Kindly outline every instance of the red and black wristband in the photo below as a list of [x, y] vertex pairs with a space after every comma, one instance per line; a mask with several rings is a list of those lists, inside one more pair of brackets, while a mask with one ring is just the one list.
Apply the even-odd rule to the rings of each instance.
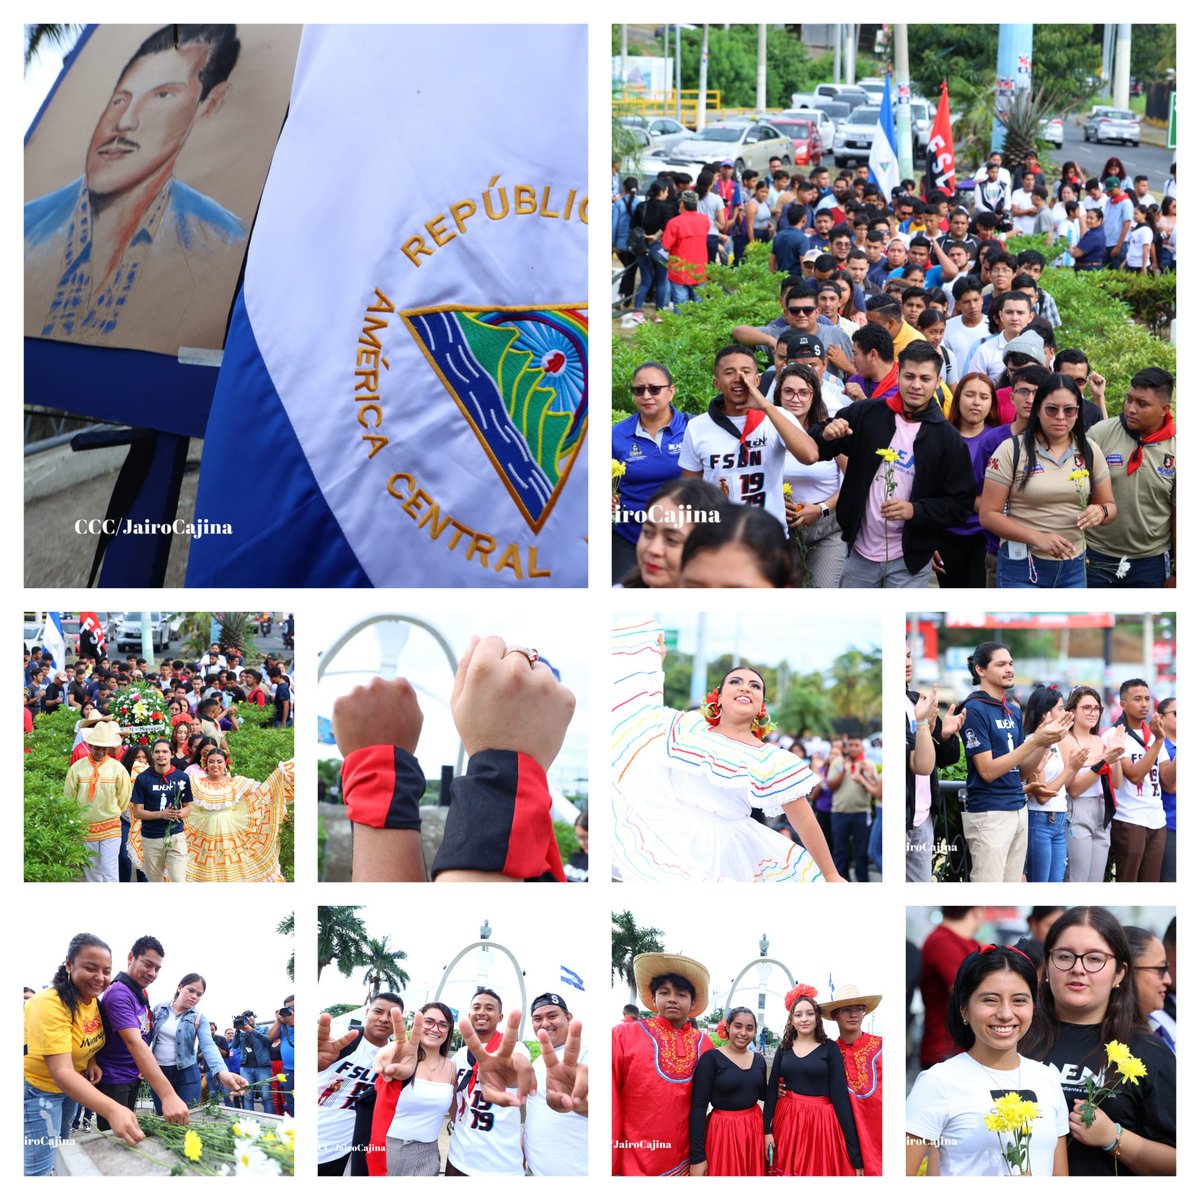
[[414, 755], [396, 746], [379, 745], [367, 747], [351, 752], [342, 763], [343, 796], [351, 822], [376, 828], [420, 830], [419, 804], [426, 785], [424, 773]]

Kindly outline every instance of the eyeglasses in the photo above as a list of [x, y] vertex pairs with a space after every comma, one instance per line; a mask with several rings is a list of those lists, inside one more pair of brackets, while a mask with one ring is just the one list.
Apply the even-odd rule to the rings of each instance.
[[1049, 956], [1051, 963], [1059, 970], [1065, 972], [1073, 969], [1077, 961], [1082, 961], [1085, 972], [1093, 974], [1103, 970], [1108, 960], [1117, 958], [1114, 954], [1095, 951], [1077, 954], [1065, 949], [1055, 949]]
[[1169, 972], [1169, 967], [1166, 963], [1158, 966], [1136, 966], [1132, 969], [1136, 971], [1148, 971], [1156, 973], [1160, 979], [1166, 977]]
[[818, 310], [815, 306], [789, 306], [787, 310], [789, 315], [810, 315]]
[[443, 1020], [437, 1020], [427, 1017], [425, 1017], [425, 1026], [431, 1028], [439, 1032], [446, 1032], [450, 1028], [449, 1023]]
[[805, 398], [811, 398], [813, 394], [812, 388], [797, 388], [795, 389], [786, 389], [780, 391], [780, 398], [785, 401], [794, 399]]
[[670, 388], [672, 385], [662, 385], [647, 384], [643, 385], [633, 385], [630, 390], [634, 396], [638, 397], [648, 394], [652, 397], [656, 397], [662, 392]]
[[866, 1014], [867, 1010], [864, 1005], [857, 1005], [855, 1006], [846, 1006], [839, 1009], [838, 1012], [843, 1012], [849, 1015], [855, 1015], [862, 1016]]
[[1086, 704], [1080, 703], [1077, 707], [1080, 711], [1089, 712], [1096, 712], [1100, 711], [1100, 706], [1097, 704]]
[[1065, 407], [1053, 406], [1045, 406], [1043, 411], [1051, 417], [1059, 417], [1072, 418], [1078, 415], [1079, 409], [1077, 406], [1069, 406]]
[[1018, 388], [1014, 387], [1012, 390], [1012, 396], [1018, 396], [1031, 397], [1036, 395], [1036, 388]]

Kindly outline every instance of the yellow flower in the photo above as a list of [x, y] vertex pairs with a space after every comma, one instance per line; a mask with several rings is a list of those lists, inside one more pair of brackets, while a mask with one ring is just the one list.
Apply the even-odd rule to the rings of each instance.
[[275, 1081], [282, 1082], [286, 1082], [288, 1076], [284, 1073], [279, 1073], [274, 1077]]
[[1004, 1119], [997, 1114], [993, 1113], [985, 1116], [984, 1119], [985, 1126], [987, 1130], [998, 1133], [1006, 1131]]
[[1128, 1045], [1114, 1040], [1107, 1044], [1105, 1048], [1109, 1063], [1117, 1064], [1129, 1058], [1131, 1053]]
[[994, 1132], [1027, 1132], [1039, 1113], [1036, 1103], [1024, 1100], [1015, 1092], [1010, 1092], [1001, 1097], [995, 1102], [992, 1111], [995, 1116], [995, 1126], [987, 1125]]
[[613, 459], [611, 463], [612, 480], [616, 480], [624, 476], [626, 472], [626, 466], [624, 462]]
[[1144, 1063], [1135, 1056], [1130, 1055], [1120, 1060], [1115, 1064], [1123, 1082], [1137, 1084], [1147, 1073]]
[[1090, 478], [1089, 472], [1085, 469], [1077, 469], [1069, 474], [1068, 479], [1073, 482], [1078, 482], [1086, 480]]
[[783, 494], [785, 498], [791, 498], [793, 491], [792, 486], [788, 483], [784, 483], [783, 488]]
[[899, 460], [900, 456], [898, 452], [889, 447], [876, 450], [876, 454], [889, 463], [893, 463]]
[[194, 1162], [198, 1162], [201, 1158], [203, 1153], [203, 1142], [199, 1135], [193, 1130], [188, 1130], [185, 1136], [184, 1147], [184, 1153], [187, 1158]]

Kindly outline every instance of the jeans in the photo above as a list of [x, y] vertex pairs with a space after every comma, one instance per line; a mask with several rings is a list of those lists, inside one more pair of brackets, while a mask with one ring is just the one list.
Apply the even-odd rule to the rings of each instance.
[[855, 882], [869, 882], [868, 861], [868, 814], [864, 812], [856, 813], [844, 813], [832, 812], [833, 852], [836, 869], [843, 878], [849, 880], [852, 854]]
[[[269, 1089], [259, 1086], [245, 1093], [244, 1098], [245, 1109], [252, 1112], [256, 1102], [261, 1104], [263, 1112], [271, 1112]], [[270, 1067], [243, 1066], [239, 1073], [249, 1082], [253, 1084], [270, 1079], [272, 1075], [272, 1071]]]
[[1031, 808], [1028, 814], [1028, 832], [1026, 877], [1028, 882], [1053, 883], [1063, 882], [1067, 853], [1067, 815], [1065, 811], [1040, 811]]
[[648, 253], [638, 255], [637, 260], [639, 275], [639, 283], [635, 299], [635, 308], [640, 310], [645, 303], [648, 295], [653, 287], [655, 279], [654, 264]]
[[294, 1115], [294, 1080], [295, 1074], [294, 1069], [286, 1069], [282, 1072], [286, 1075], [286, 1080], [278, 1086], [283, 1099], [283, 1109], [286, 1114]]
[[671, 281], [669, 285], [671, 294], [671, 305], [677, 313], [681, 304], [698, 302], [700, 298], [698, 286], [682, 284]]
[[1086, 587], [1084, 554], [1069, 560], [1046, 560], [1029, 553], [1022, 559], [1012, 559], [1008, 552], [1011, 543], [1001, 543], [997, 564], [997, 584], [999, 588], [1018, 589], [1034, 589], [1067, 588], [1082, 589]]
[[906, 882], [931, 882], [934, 833], [932, 815], [928, 815], [921, 824], [907, 831], [906, 864]]
[[868, 847], [868, 857], [871, 864], [882, 874], [883, 867], [882, 860], [882, 808], [877, 807], [874, 819], [870, 827]]
[[75, 1101], [63, 1093], [54, 1093], [41, 1090], [24, 1080], [24, 1174], [28, 1176], [49, 1175], [54, 1173], [57, 1140], [69, 1140], [71, 1122], [77, 1106]]
[[909, 574], [902, 558], [885, 562], [877, 562], [865, 558], [851, 549], [843, 566], [839, 584], [840, 589], [857, 587], [876, 588], [883, 586], [888, 588], [923, 589], [928, 587], [932, 565], [932, 561], [916, 574]]
[[[201, 1079], [198, 1061], [186, 1069], [175, 1066], [161, 1066], [164, 1075], [180, 1099], [190, 1107], [200, 1103], [201, 1095]], [[162, 1116], [161, 1100], [156, 1093], [151, 1094], [156, 1114]]]
[[1121, 559], [1102, 554], [1089, 548], [1086, 555], [1086, 575], [1088, 588], [1105, 587], [1130, 588], [1152, 587], [1159, 588], [1163, 587], [1170, 570], [1170, 555], [1166, 552], [1146, 558], [1125, 558], [1126, 571], [1119, 579], [1117, 573]]

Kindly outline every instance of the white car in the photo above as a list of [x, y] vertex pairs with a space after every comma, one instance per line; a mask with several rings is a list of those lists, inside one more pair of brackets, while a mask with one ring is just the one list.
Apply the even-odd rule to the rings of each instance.
[[680, 165], [705, 165], [727, 159], [734, 163], [735, 175], [739, 177], [744, 169], [752, 168], [765, 176], [771, 157], [779, 157], [785, 167], [792, 165], [793, 142], [772, 125], [756, 122], [739, 123], [722, 122], [709, 125], [695, 137], [677, 146], [665, 162]]
[[694, 131], [672, 118], [664, 116], [652, 116], [645, 114], [634, 114], [619, 117], [620, 124], [645, 133], [651, 149], [672, 150], [680, 143], [694, 137]]
[[1039, 123], [1041, 136], [1057, 149], [1061, 150], [1063, 146], [1063, 120], [1059, 117], [1042, 118]]

